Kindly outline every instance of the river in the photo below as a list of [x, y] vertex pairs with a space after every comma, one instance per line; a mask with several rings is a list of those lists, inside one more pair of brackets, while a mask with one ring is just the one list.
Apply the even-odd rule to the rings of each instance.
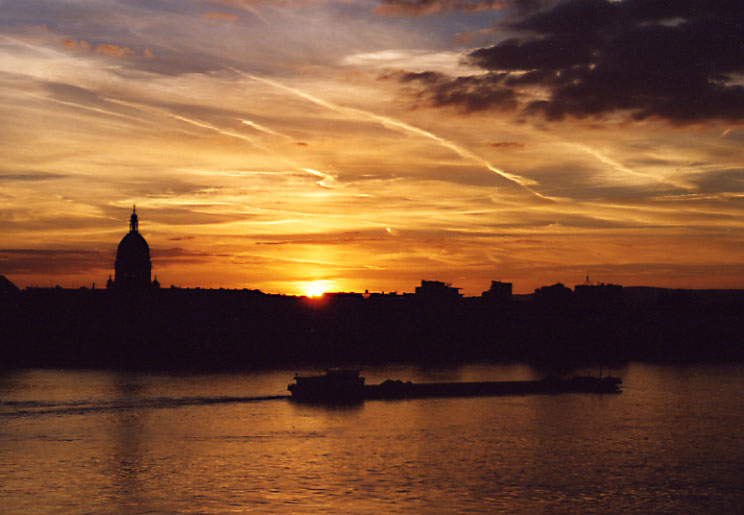
[[[295, 370], [189, 375], [87, 371], [22, 370], [0, 374], [0, 511], [7, 513], [333, 513], [741, 513], [744, 496], [744, 365], [678, 367], [632, 364], [613, 373], [623, 376], [624, 392], [618, 395], [572, 394], [366, 402], [358, 406], [328, 407], [298, 405], [282, 398]], [[362, 371], [370, 384], [389, 378], [418, 381], [528, 379], [541, 377], [527, 366], [483, 364], [449, 368], [392, 367]]]

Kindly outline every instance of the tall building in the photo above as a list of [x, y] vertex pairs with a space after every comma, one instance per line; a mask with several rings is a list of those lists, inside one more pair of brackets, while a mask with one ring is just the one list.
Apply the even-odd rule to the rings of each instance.
[[138, 219], [134, 205], [130, 221], [130, 231], [122, 239], [118, 246], [115, 264], [115, 275], [113, 283], [113, 287], [120, 290], [133, 291], [145, 290], [152, 287], [151, 274], [151, 264], [149, 247], [145, 239], [138, 231]]
[[415, 295], [419, 298], [431, 300], [458, 299], [463, 295], [459, 292], [460, 288], [452, 287], [451, 284], [440, 281], [432, 280], [422, 280], [421, 285], [416, 287], [415, 291]]

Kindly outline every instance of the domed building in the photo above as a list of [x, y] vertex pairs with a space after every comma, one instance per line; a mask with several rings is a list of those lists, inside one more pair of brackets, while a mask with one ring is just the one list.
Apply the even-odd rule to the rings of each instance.
[[134, 207], [130, 220], [130, 231], [122, 239], [118, 246], [115, 264], [115, 276], [112, 286], [117, 289], [131, 291], [145, 290], [151, 288], [153, 284], [151, 280], [151, 264], [149, 247], [145, 239], [138, 231], [138, 218]]

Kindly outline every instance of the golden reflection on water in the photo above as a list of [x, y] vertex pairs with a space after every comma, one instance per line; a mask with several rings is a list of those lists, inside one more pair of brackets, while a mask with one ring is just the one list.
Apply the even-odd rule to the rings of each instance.
[[[618, 396], [572, 395], [378, 401], [340, 408], [299, 405], [283, 400], [251, 401], [250, 396], [282, 394], [292, 373], [234, 374], [192, 377], [68, 372], [24, 372], [0, 378], [1, 417], [0, 436], [0, 497], [5, 513], [53, 512], [166, 513], [251, 511], [316, 513], [569, 512], [736, 512], [744, 485], [738, 471], [744, 460], [744, 400], [741, 367], [689, 371], [636, 365], [623, 372], [626, 392]], [[419, 380], [420, 376], [481, 379], [489, 367], [426, 371], [399, 367], [391, 376]], [[214, 403], [210, 400], [225, 396], [245, 396], [244, 402]], [[525, 370], [492, 368], [502, 374], [525, 374]], [[169, 401], [176, 398], [193, 400], [180, 406]], [[370, 371], [373, 382], [386, 371]]]

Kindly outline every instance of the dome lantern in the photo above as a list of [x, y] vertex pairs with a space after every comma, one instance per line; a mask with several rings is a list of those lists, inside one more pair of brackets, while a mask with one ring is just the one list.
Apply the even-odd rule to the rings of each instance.
[[133, 210], [132, 214], [130, 218], [130, 232], [138, 232], [138, 218], [136, 212], [136, 207], [137, 206], [133, 205]]

